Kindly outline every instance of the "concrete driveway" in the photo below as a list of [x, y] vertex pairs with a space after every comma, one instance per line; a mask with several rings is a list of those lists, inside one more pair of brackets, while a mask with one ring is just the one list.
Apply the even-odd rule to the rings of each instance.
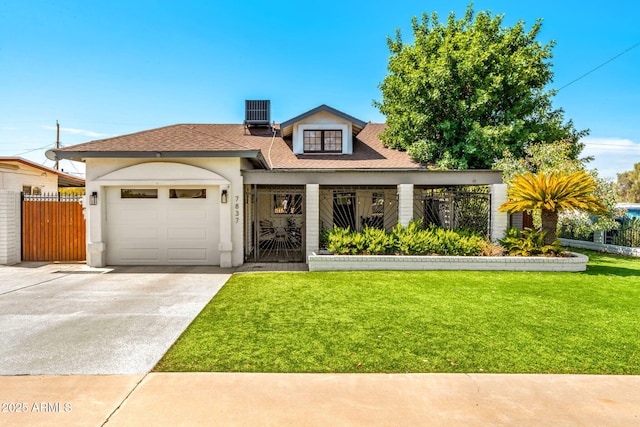
[[25, 263], [15, 266], [0, 266], [0, 375], [73, 374], [143, 374], [149, 372], [177, 338], [229, 278], [232, 270], [213, 267], [120, 267], [95, 269], [79, 264], [58, 264]]

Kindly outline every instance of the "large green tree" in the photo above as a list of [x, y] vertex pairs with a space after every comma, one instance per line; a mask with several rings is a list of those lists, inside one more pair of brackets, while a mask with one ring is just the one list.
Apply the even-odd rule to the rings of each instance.
[[633, 170], [624, 172], [617, 175], [617, 188], [620, 199], [623, 202], [640, 203], [640, 162], [635, 164]]
[[[576, 150], [579, 149], [578, 156], [583, 148], [583, 144], [577, 145], [570, 140], [563, 140], [559, 141], [547, 143], [540, 142], [528, 145], [523, 149], [524, 153], [518, 157], [508, 150], [502, 153], [502, 158], [493, 163], [492, 168], [503, 171], [503, 179], [508, 185], [515, 175], [522, 174], [529, 172], [536, 174], [537, 173], [565, 172], [569, 173], [587, 169], [587, 164], [593, 160], [593, 157], [576, 157]], [[597, 173], [593, 170], [594, 178], [597, 178]]]
[[382, 101], [374, 103], [386, 117], [387, 128], [380, 136], [386, 146], [407, 151], [417, 161], [448, 169], [487, 168], [507, 150], [517, 157], [524, 155], [524, 148], [533, 143], [569, 140], [577, 146], [572, 154], [576, 158], [580, 150], [576, 141], [587, 132], [577, 132], [571, 121], [565, 122], [563, 110], [552, 108], [552, 98], [556, 91], [546, 89], [552, 80], [551, 62], [553, 42], [543, 45], [536, 40], [542, 25], [539, 19], [528, 32], [522, 20], [512, 27], [503, 27], [503, 15], [492, 16], [490, 11], [475, 13], [470, 4], [463, 19], [458, 20], [452, 12], [445, 24], [439, 22], [437, 13], [423, 15], [421, 21], [414, 17], [412, 21], [413, 43], [405, 43], [397, 29], [395, 39], [388, 38], [390, 53], [387, 75], [381, 85]]

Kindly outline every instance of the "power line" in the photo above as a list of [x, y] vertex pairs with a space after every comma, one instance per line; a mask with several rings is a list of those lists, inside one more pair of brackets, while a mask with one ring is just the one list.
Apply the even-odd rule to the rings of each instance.
[[635, 48], [640, 46], [640, 42], [627, 49], [611, 58], [577, 78], [565, 85], [558, 89], [557, 89], [556, 93], [578, 81], [592, 73], [621, 56]]
[[50, 145], [50, 144], [45, 145], [45, 146], [29, 150], [23, 152], [15, 155], [16, 156], [20, 156], [24, 154], [30, 153], [36, 151], [45, 149], [51, 146]]

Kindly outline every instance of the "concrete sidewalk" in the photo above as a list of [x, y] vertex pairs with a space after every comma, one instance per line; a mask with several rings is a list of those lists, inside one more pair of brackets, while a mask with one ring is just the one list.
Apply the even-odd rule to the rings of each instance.
[[[211, 373], [152, 373], [145, 375], [101, 375], [0, 377], [0, 400], [3, 406], [0, 415], [0, 425], [157, 426], [391, 426], [636, 426], [640, 425], [640, 376], [441, 374], [289, 374]], [[22, 413], [8, 411], [7, 403], [23, 409]]]

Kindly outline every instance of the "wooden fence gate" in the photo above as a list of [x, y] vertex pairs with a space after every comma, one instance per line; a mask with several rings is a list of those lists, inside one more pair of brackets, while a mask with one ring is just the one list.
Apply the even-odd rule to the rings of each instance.
[[86, 231], [82, 205], [80, 201], [83, 196], [54, 194], [40, 195], [23, 195], [22, 208], [22, 261], [82, 261], [86, 259]]

